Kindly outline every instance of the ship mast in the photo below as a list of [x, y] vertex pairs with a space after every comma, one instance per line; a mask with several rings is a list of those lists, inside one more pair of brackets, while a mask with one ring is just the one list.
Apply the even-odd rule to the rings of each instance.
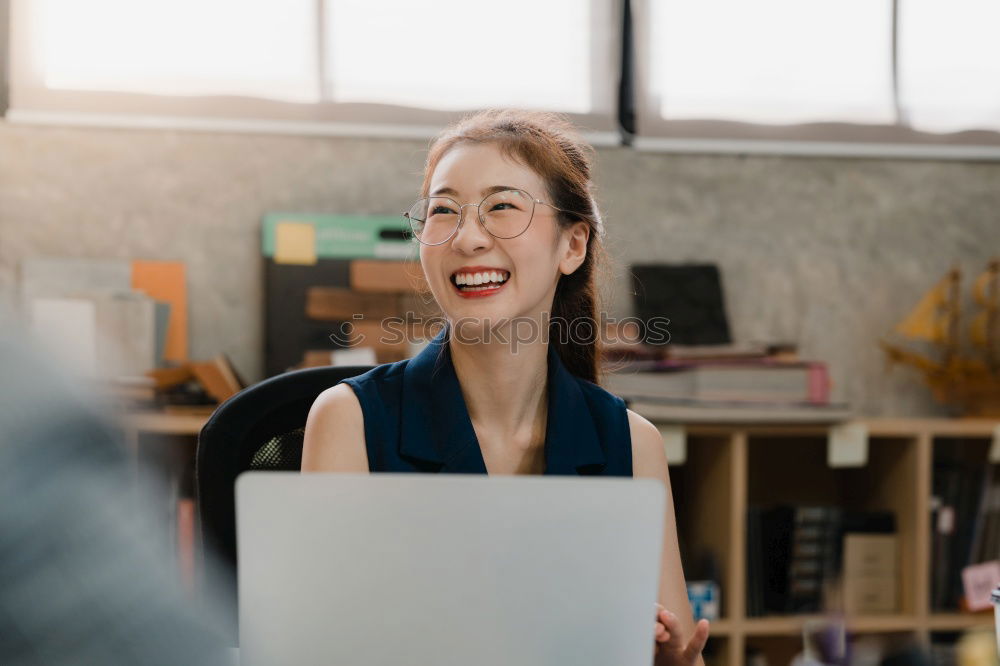
[[957, 357], [959, 349], [961, 305], [961, 271], [956, 265], [949, 272], [947, 277], [948, 281], [949, 297], [945, 304], [947, 320], [946, 336], [944, 343], [944, 352], [943, 365], [947, 368], [951, 366]]

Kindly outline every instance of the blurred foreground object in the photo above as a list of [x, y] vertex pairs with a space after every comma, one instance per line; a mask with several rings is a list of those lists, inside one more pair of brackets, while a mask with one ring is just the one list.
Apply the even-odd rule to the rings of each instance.
[[958, 666], [995, 666], [999, 663], [997, 654], [997, 647], [994, 643], [993, 631], [976, 629], [968, 631], [960, 638], [957, 647], [957, 660]]
[[[98, 401], [86, 395], [42, 355], [8, 313], [0, 310], [0, 489], [0, 662], [8, 666], [34, 664], [232, 664], [209, 592], [200, 606], [189, 600], [179, 582], [176, 562], [152, 528], [155, 520], [151, 504], [132, 484], [132, 477], [118, 432], [97, 409]], [[208, 577], [202, 588], [212, 590]]]

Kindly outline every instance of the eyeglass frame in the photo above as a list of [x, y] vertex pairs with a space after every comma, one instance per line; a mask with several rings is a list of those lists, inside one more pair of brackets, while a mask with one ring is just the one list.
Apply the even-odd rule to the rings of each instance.
[[[409, 222], [412, 231], [413, 218], [408, 215], [417, 202], [427, 199], [445, 199], [454, 203], [458, 208], [458, 222], [449, 236], [445, 239], [437, 243], [427, 243], [421, 240], [414, 231], [413, 236], [419, 243], [429, 246], [436, 246], [444, 244], [452, 240], [459, 230], [464, 222], [464, 208], [468, 206], [475, 206], [477, 210], [477, 219], [485, 231], [495, 238], [504, 239], [516, 238], [526, 232], [534, 218], [535, 204], [541, 204], [563, 213], [587, 219], [583, 214], [566, 210], [536, 198], [525, 190], [518, 188], [508, 188], [489, 193], [477, 204], [473, 203], [461, 204], [450, 197], [441, 195], [436, 195], [421, 197], [414, 202], [407, 211], [402, 214]], [[503, 192], [520, 192], [527, 196], [532, 203], [531, 213], [528, 222], [522, 231], [510, 237], [498, 236], [488, 229], [481, 213], [481, 205], [489, 198]]]

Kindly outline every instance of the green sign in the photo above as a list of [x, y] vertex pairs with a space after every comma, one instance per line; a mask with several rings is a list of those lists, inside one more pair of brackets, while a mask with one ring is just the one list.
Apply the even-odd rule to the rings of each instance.
[[262, 227], [262, 254], [280, 263], [314, 264], [320, 258], [368, 258], [405, 260], [417, 257], [417, 241], [411, 237], [409, 225], [404, 218], [392, 216], [362, 216], [294, 213], [269, 213], [264, 216]]

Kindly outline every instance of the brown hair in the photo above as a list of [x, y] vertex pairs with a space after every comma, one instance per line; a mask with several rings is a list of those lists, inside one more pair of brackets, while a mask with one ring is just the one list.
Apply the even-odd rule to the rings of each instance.
[[609, 271], [611, 260], [602, 243], [603, 227], [593, 194], [593, 184], [591, 179], [593, 148], [582, 139], [570, 121], [560, 114], [510, 109], [491, 109], [467, 116], [443, 131], [432, 142], [425, 165], [421, 196], [427, 196], [433, 171], [442, 157], [459, 143], [495, 143], [504, 155], [534, 170], [546, 184], [550, 203], [561, 209], [579, 214], [557, 213], [558, 222], [563, 229], [579, 220], [588, 221], [590, 228], [585, 260], [572, 274], [560, 276], [554, 295], [548, 336], [567, 369], [575, 376], [599, 384], [601, 327], [599, 295], [596, 278], [597, 270]]

